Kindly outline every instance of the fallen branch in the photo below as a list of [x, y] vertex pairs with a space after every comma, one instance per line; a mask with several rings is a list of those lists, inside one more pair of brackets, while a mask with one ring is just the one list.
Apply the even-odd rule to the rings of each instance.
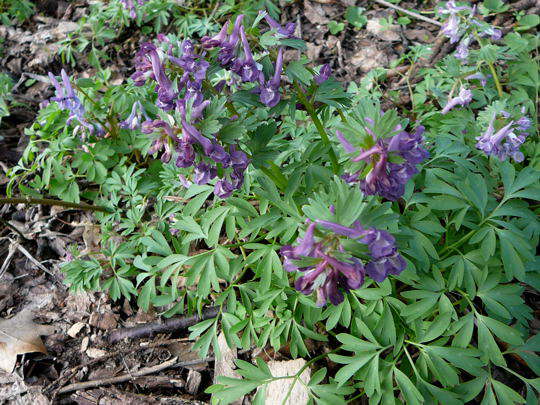
[[374, 0], [375, 2], [385, 6], [388, 7], [392, 8], [415, 18], [438, 26], [441, 27], [443, 24], [438, 21], [435, 20], [428, 17], [423, 16], [419, 14], [408, 10], [384, 0]]
[[[169, 368], [183, 368], [199, 364], [215, 361], [215, 356], [205, 358], [190, 360], [182, 362], [177, 362], [177, 357], [155, 366], [144, 368], [134, 372], [129, 372], [116, 377], [106, 378], [71, 384], [57, 390], [55, 394], [61, 394], [78, 390], [97, 387], [105, 385], [110, 385], [118, 383], [130, 381], [136, 377], [152, 374]], [[238, 354], [245, 354], [252, 350], [251, 349], [244, 349], [238, 352]]]
[[203, 310], [202, 316], [196, 315], [190, 317], [170, 318], [161, 323], [149, 323], [129, 328], [119, 329], [112, 331], [108, 338], [108, 342], [112, 344], [127, 338], [138, 338], [150, 336], [157, 333], [171, 332], [182, 329], [185, 329], [203, 320], [210, 319], [216, 317], [219, 311], [219, 307], [210, 307]]
[[175, 365], [177, 361], [177, 357], [176, 357], [163, 363], [150, 367], [143, 368], [137, 371], [135, 371], [115, 377], [93, 380], [68, 385], [62, 388], [57, 392], [61, 394], [83, 389], [99, 387], [105, 385], [109, 385], [129, 381], [136, 377], [152, 374], [163, 370]]
[[112, 211], [109, 208], [91, 205], [83, 203], [76, 203], [50, 199], [36, 198], [26, 197], [18, 198], [0, 198], [0, 205], [9, 204], [25, 204], [38, 205], [59, 206], [76, 209], [93, 211], [110, 212]]

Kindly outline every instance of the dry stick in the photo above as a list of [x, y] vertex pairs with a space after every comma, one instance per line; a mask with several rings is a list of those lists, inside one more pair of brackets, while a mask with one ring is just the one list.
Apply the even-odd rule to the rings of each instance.
[[96, 206], [91, 205], [83, 203], [76, 203], [57, 200], [52, 199], [48, 199], [25, 197], [20, 198], [0, 198], [0, 205], [7, 204], [20, 204], [18, 203], [26, 204], [56, 206], [60, 206], [69, 208], [85, 210], [106, 212], [110, 212], [110, 209], [104, 207]]
[[139, 338], [149, 336], [156, 333], [172, 332], [173, 331], [186, 328], [204, 320], [216, 317], [219, 311], [219, 307], [210, 307], [203, 310], [202, 316], [195, 315], [190, 317], [173, 318], [165, 320], [163, 323], [149, 323], [129, 328], [118, 329], [110, 333], [108, 340], [110, 344], [115, 343], [125, 338]]
[[168, 368], [176, 364], [177, 358], [176, 357], [163, 363], [150, 367], [143, 368], [137, 371], [121, 375], [116, 377], [94, 380], [78, 383], [68, 385], [62, 388], [57, 392], [61, 394], [82, 389], [92, 388], [96, 387], [124, 382], [132, 380], [134, 376], [137, 377], [155, 373]]
[[[57, 393], [61, 394], [82, 389], [98, 387], [103, 385], [107, 385], [130, 381], [135, 377], [138, 377], [150, 374], [164, 370], [168, 368], [181, 368], [209, 362], [215, 361], [215, 357], [206, 357], [208, 358], [190, 360], [176, 363], [177, 357], [155, 366], [144, 368], [137, 371], [110, 378], [100, 379], [77, 383], [68, 385], [58, 390]], [[250, 349], [243, 349], [238, 352], [238, 354], [244, 354], [252, 350]]]
[[408, 10], [383, 0], [374, 0], [375, 2], [385, 6], [388, 7], [395, 9], [403, 13], [413, 17], [438, 26], [442, 26], [443, 24], [439, 22], [428, 17], [423, 16], [419, 14]]

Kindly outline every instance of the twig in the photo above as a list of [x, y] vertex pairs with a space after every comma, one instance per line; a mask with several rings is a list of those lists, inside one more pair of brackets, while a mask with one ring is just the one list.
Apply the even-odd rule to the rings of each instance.
[[8, 221], [0, 217], [0, 223], [4, 224], [6, 227], [11, 229], [17, 233], [22, 239], [29, 241], [30, 239], [24, 236], [24, 234], [16, 227]]
[[83, 210], [95, 211], [106, 212], [112, 212], [109, 208], [91, 205], [83, 203], [76, 203], [57, 200], [51, 199], [35, 198], [27, 197], [20, 197], [18, 198], [0, 198], [0, 205], [7, 204], [27, 204], [38, 205], [59, 206]]
[[[191, 360], [181, 362], [177, 362], [177, 357], [158, 365], [141, 369], [139, 371], [131, 372], [115, 377], [95, 380], [71, 384], [64, 387], [58, 390], [57, 393], [60, 394], [82, 389], [98, 387], [98, 386], [114, 384], [132, 380], [133, 378], [155, 373], [170, 368], [181, 368], [215, 361], [215, 356]], [[239, 351], [238, 354], [244, 354], [249, 352], [253, 349], [244, 349]]]
[[11, 263], [12, 257], [16, 249], [15, 248], [13, 244], [10, 244], [8, 254], [1, 268], [0, 269], [0, 279], [1, 279], [10, 263]]
[[173, 318], [165, 320], [163, 323], [149, 323], [129, 328], [119, 329], [112, 331], [108, 338], [109, 343], [112, 344], [122, 340], [125, 338], [139, 338], [149, 336], [157, 333], [170, 332], [181, 329], [184, 329], [197, 323], [203, 320], [210, 319], [216, 317], [219, 311], [219, 307], [210, 307], [203, 310], [202, 316], [195, 315], [190, 317]]
[[57, 281], [57, 277], [52, 273], [36, 259], [21, 245], [17, 242], [13, 242], [15, 248], [21, 252], [24, 255], [33, 263], [39, 268], [45, 272], [53, 277], [53, 279]]
[[423, 16], [419, 14], [408, 10], [401, 7], [388, 2], [384, 0], [374, 0], [375, 2], [385, 6], [388, 7], [395, 9], [403, 13], [413, 17], [438, 26], [441, 27], [443, 24], [435, 20], [428, 17]]
[[93, 380], [67, 385], [57, 392], [61, 394], [78, 390], [83, 389], [91, 388], [119, 383], [129, 381], [136, 377], [152, 374], [166, 369], [176, 364], [178, 358], [176, 357], [163, 363], [150, 367], [143, 368], [137, 371], [125, 374], [115, 377]]

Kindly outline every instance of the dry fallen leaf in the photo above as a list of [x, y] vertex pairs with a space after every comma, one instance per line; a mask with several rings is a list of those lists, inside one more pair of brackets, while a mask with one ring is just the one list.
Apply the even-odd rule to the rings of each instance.
[[36, 352], [47, 353], [46, 349], [41, 340], [40, 336], [54, 333], [54, 327], [45, 325], [40, 325], [33, 322], [33, 315], [30, 310], [24, 309], [12, 318], [0, 320], [0, 369], [10, 373], [14, 370], [18, 354], [22, 354]]

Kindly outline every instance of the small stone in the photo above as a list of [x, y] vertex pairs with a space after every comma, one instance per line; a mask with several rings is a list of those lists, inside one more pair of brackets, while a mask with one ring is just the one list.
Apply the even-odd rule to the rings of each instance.
[[94, 359], [104, 357], [107, 353], [107, 352], [101, 349], [93, 348], [88, 348], [86, 351], [86, 355], [89, 357]]
[[80, 352], [85, 352], [87, 350], [89, 343], [89, 338], [90, 337], [86, 336], [82, 339], [81, 346]]

